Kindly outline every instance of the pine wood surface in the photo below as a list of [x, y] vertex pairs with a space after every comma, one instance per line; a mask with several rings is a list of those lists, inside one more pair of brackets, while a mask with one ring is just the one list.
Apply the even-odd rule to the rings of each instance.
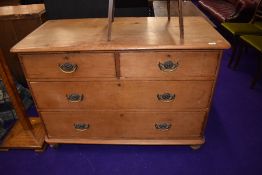
[[[113, 53], [87, 53], [47, 54], [25, 55], [21, 56], [21, 61], [24, 67], [28, 79], [66, 79], [66, 81], [71, 79], [92, 78], [123, 78], [128, 79], [132, 78], [157, 79], [178, 79], [182, 80], [193, 79], [214, 79], [215, 73], [217, 68], [217, 64], [219, 60], [219, 51], [193, 51], [189, 52], [184, 50], [177, 52], [172, 51], [166, 52], [118, 52], [118, 58], [119, 69], [116, 76], [116, 67], [114, 63], [115, 62]], [[170, 60], [179, 64], [177, 70], [170, 72], [164, 72], [159, 67], [159, 63], [163, 63]], [[58, 66], [65, 63], [77, 64], [77, 68], [75, 72], [68, 74], [61, 71]]]
[[[127, 78], [137, 78], [141, 77], [149, 79], [152, 77], [158, 78], [162, 80], [165, 79], [171, 79], [175, 80], [179, 79], [181, 80], [189, 78], [190, 79], [196, 79], [199, 77], [214, 77], [217, 68], [217, 64], [219, 59], [218, 54], [220, 53], [216, 51], [215, 52], [209, 51], [204, 52], [202, 51], [188, 51], [182, 50], [184, 51], [156, 52], [146, 52], [124, 53], [120, 53], [120, 68], [121, 76]], [[171, 72], [167, 72], [161, 71], [159, 67], [159, 63], [163, 63], [167, 61], [171, 61], [178, 64], [177, 68]]]
[[25, 109], [21, 99], [18, 93], [15, 82], [7, 65], [4, 57], [1, 50], [0, 51], [0, 77], [2, 80], [5, 86], [10, 99], [15, 110], [18, 118], [18, 121], [16, 121], [15, 125], [11, 130], [3, 141], [0, 146], [0, 150], [7, 150], [11, 148], [30, 149], [41, 150], [44, 144], [44, 140], [45, 132], [43, 128], [43, 125], [40, 119], [40, 118], [35, 119], [31, 119], [31, 122], [29, 119], [26, 115]]
[[[203, 17], [184, 17], [184, 25], [185, 35], [183, 40], [179, 37], [178, 19], [173, 17], [169, 23], [166, 18], [116, 18], [112, 27], [112, 41], [107, 42], [107, 19], [86, 19], [49, 21], [43, 25], [19, 43], [11, 50], [18, 53], [38, 109], [45, 124], [48, 134], [46, 141], [51, 144], [62, 143], [99, 144], [151, 144], [182, 145], [186, 144], [197, 145], [204, 143], [204, 131], [218, 73], [222, 50], [228, 48], [229, 44], [212, 27]], [[78, 69], [72, 73], [65, 73], [60, 71], [58, 66], [67, 62], [78, 64]], [[179, 63], [175, 70], [165, 72], [161, 71], [159, 64], [169, 60]], [[169, 122], [173, 124], [170, 130], [157, 133], [154, 128], [155, 122]], [[168, 102], [160, 101], [157, 96], [166, 93], [176, 94], [174, 101]], [[74, 124], [78, 122], [91, 124], [89, 128], [79, 133], [74, 128]], [[80, 94], [83, 98], [78, 102], [71, 102], [66, 98], [71, 94]]]
[[3, 54], [1, 50], [0, 51], [0, 77], [2, 80], [5, 86], [7, 92], [18, 117], [19, 117], [21, 121], [20, 121], [22, 125], [25, 130], [29, 130], [32, 129], [30, 122], [26, 116], [26, 113], [24, 108], [23, 103], [20, 97], [16, 87], [15, 81], [13, 78], [5, 59]]
[[[29, 82], [39, 110], [80, 110], [78, 109], [88, 110], [125, 109], [131, 109], [136, 110], [140, 109], [163, 110], [176, 110], [199, 109], [204, 109], [208, 108], [211, 91], [213, 85], [213, 81], [135, 81], [110, 81], [98, 82], [92, 81], [94, 82], [76, 82], [72, 83], [64, 82]], [[157, 95], [167, 93], [175, 94], [175, 100], [170, 102], [165, 102], [158, 100]], [[66, 97], [71, 94], [76, 94], [83, 95], [83, 100], [79, 102], [70, 102]]]
[[[207, 111], [207, 114], [210, 112], [211, 108], [210, 106], [212, 105], [213, 100], [216, 87], [218, 77], [220, 69], [222, 56], [223, 56], [223, 50], [221, 50], [219, 55], [218, 58], [219, 56], [219, 61], [217, 65], [217, 68], [214, 81], [213, 86], [211, 91], [211, 95], [209, 101], [209, 107]], [[206, 115], [205, 118], [202, 128], [202, 134], [200, 135], [204, 135], [205, 130], [207, 125], [208, 120], [208, 116], [209, 115]], [[197, 146], [196, 147], [197, 149]]]
[[[46, 78], [50, 79], [55, 78], [67, 79], [74, 78], [84, 78], [93, 77], [97, 78], [101, 77], [106, 78], [111, 77], [115, 77], [115, 62], [113, 53], [81, 53], [83, 54], [75, 53], [67, 54], [55, 54], [25, 55], [21, 57], [23, 65], [25, 69], [25, 73], [27, 74], [27, 78], [39, 78], [37, 79]], [[69, 74], [62, 72], [59, 66], [65, 63], [69, 63], [76, 64], [77, 68], [75, 72]]]
[[112, 28], [112, 40], [107, 42], [107, 19], [83, 19], [61, 20], [52, 20], [48, 21], [12, 48], [11, 52], [47, 52], [70, 51], [105, 51], [124, 50], [167, 49], [225, 49], [230, 47], [229, 43], [214, 29], [210, 25], [203, 17], [184, 17], [184, 31], [185, 29], [184, 39], [180, 39], [178, 23], [178, 18], [172, 17], [170, 22], [164, 17], [141, 17], [137, 18], [115, 18]]
[[[187, 138], [200, 137], [202, 126], [206, 112], [177, 112], [173, 113], [161, 112], [156, 113], [154, 112], [105, 112], [40, 112], [46, 125], [47, 131], [49, 138], [72, 139], [96, 138], [113, 139], [122, 139], [126, 138], [131, 139], [163, 139]], [[171, 124], [170, 129], [164, 130], [156, 129], [155, 124], [166, 123]], [[79, 123], [89, 125], [88, 129], [81, 131], [75, 129], [74, 125]]]
[[46, 137], [45, 140], [45, 141], [51, 145], [53, 144], [57, 144], [61, 143], [66, 144], [107, 144], [120, 145], [118, 144], [125, 145], [201, 145], [205, 143], [205, 139], [204, 137], [192, 138], [186, 138], [166, 139], [103, 139], [95, 138], [97, 139], [87, 139], [89, 138], [83, 139], [72, 139], [50, 138]]
[[6, 137], [0, 145], [0, 150], [19, 149], [33, 149], [36, 151], [41, 151], [44, 147], [45, 132], [44, 127], [42, 122], [39, 117], [38, 119], [34, 117], [30, 119], [32, 126], [32, 130], [24, 130], [22, 126], [20, 121], [18, 120], [13, 127]]

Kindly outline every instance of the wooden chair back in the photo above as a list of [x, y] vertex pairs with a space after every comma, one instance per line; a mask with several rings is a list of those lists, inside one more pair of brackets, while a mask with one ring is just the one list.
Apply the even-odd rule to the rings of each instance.
[[[108, 11], [108, 41], [111, 41], [111, 37], [112, 23], [114, 20], [115, 5], [115, 1], [117, 0], [109, 0]], [[183, 0], [177, 0], [178, 2], [178, 12], [179, 22], [180, 38], [182, 39], [184, 38], [184, 34], [183, 17], [182, 7], [183, 5]], [[170, 21], [171, 17], [170, 8], [170, 0], [166, 0], [167, 2], [168, 21]]]

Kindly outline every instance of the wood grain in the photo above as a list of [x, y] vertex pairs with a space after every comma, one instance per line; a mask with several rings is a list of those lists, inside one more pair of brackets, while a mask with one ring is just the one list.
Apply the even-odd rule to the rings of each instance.
[[102, 144], [127, 145], [196, 145], [200, 144], [200, 145], [205, 143], [205, 139], [203, 137], [191, 138], [187, 138], [167, 139], [98, 139], [74, 139], [48, 138], [46, 137], [45, 141], [50, 144], [64, 143], [65, 144]]
[[41, 151], [44, 147], [44, 143], [45, 135], [44, 126], [40, 119], [35, 117], [30, 119], [32, 126], [32, 130], [24, 130], [22, 126], [20, 121], [17, 121], [12, 129], [6, 137], [0, 146], [0, 150], [3, 149], [9, 150], [10, 149], [33, 149], [36, 151]]
[[21, 99], [16, 87], [16, 85], [9, 69], [4, 58], [1, 49], [0, 51], [0, 77], [4, 83], [5, 87], [13, 106], [18, 118], [14, 126], [3, 141], [0, 146], [0, 150], [6, 150], [16, 148], [41, 150], [43, 148], [44, 144], [45, 130], [44, 132], [43, 125], [40, 119], [39, 118], [33, 119], [30, 120], [26, 115], [26, 110], [25, 112], [24, 106]]
[[[152, 77], [158, 78], [163, 80], [164, 79], [180, 80], [185, 79], [196, 79], [199, 77], [214, 78], [216, 72], [218, 61], [218, 56], [219, 52], [215, 52], [209, 51], [205, 52], [199, 51], [191, 52], [183, 50], [185, 51], [156, 52], [147, 52], [125, 53], [121, 53], [121, 75], [126, 78], [133, 78], [131, 77], [141, 78], [141, 77], [150, 79]], [[179, 64], [177, 68], [171, 72], [165, 72], [161, 71], [159, 67], [159, 63], [163, 63], [166, 61], [172, 61]]]
[[140, 17], [138, 18], [116, 18], [112, 27], [112, 37], [110, 42], [107, 41], [107, 19], [83, 19], [61, 20], [52, 20], [47, 22], [24, 39], [12, 48], [12, 52], [20, 52], [69, 51], [82, 51], [123, 50], [168, 49], [222, 49], [229, 48], [229, 43], [214, 29], [210, 25], [206, 20], [201, 17], [184, 17], [184, 25], [185, 31], [184, 38], [182, 41], [179, 35], [178, 18], [174, 17], [168, 23], [168, 19], [163, 17], [151, 18]]
[[115, 52], [114, 56], [115, 58], [115, 66], [116, 78], [119, 79], [120, 79], [121, 75], [120, 64], [121, 64], [120, 61], [120, 56], [119, 52]]
[[[81, 139], [99, 138], [116, 139], [164, 139], [190, 137], [200, 137], [201, 130], [204, 119], [205, 112], [187, 112], [167, 113], [163, 112], [159, 113], [138, 113], [116, 112], [59, 112], [40, 112], [46, 126], [48, 133], [48, 138]], [[163, 131], [155, 129], [155, 124], [164, 122], [172, 124], [171, 129]], [[89, 124], [89, 128], [84, 131], [77, 131], [74, 126], [75, 123]]]
[[14, 108], [18, 117], [19, 118], [22, 125], [25, 130], [29, 130], [32, 129], [32, 126], [26, 115], [26, 111], [25, 111], [23, 103], [17, 90], [15, 82], [8, 67], [4, 57], [1, 50], [0, 51], [0, 77], [2, 80], [5, 86], [7, 92]]
[[[185, 32], [184, 39], [180, 38], [177, 18], [171, 18], [170, 24], [167, 18], [116, 18], [112, 27], [112, 39], [109, 43], [107, 39], [107, 19], [86, 19], [49, 21], [43, 25], [11, 49], [14, 52], [18, 52], [38, 109], [45, 124], [48, 135], [45, 140], [50, 144], [63, 143], [96, 144], [124, 144], [181, 145], [187, 144], [194, 145], [204, 144], [204, 130], [207, 120], [207, 113], [210, 109], [210, 105], [213, 94], [219, 66], [221, 50], [230, 46], [212, 27], [208, 22], [201, 17], [184, 17], [184, 24]], [[57, 65], [62, 63], [53, 60], [72, 59], [74, 54], [74, 61], [83, 68], [73, 75], [64, 75], [57, 71]], [[159, 64], [166, 61], [178, 62], [177, 68], [171, 72], [160, 71]], [[166, 93], [174, 95], [174, 101], [166, 102], [159, 100], [159, 95]], [[156, 123], [167, 123], [172, 125], [168, 131], [160, 131], [155, 128]], [[70, 102], [67, 97], [71, 94], [78, 94], [84, 98], [78, 102]], [[82, 124], [88, 124], [89, 128], [81, 132], [73, 127], [75, 123]], [[92, 55], [93, 59], [88, 58]]]
[[[213, 81], [166, 81], [168, 82], [160, 81], [121, 81], [97, 82], [76, 82], [72, 83], [64, 82], [30, 82], [31, 87], [36, 100], [37, 105], [40, 110], [54, 109], [72, 110], [87, 109], [85, 110], [96, 109], [147, 109], [162, 110], [167, 109], [171, 110], [192, 109], [206, 109], [210, 100], [211, 90], [213, 85]], [[175, 94], [176, 96], [174, 101], [169, 103], [160, 101], [158, 100], [157, 95], [167, 93]], [[70, 103], [66, 97], [69, 94], [76, 94], [84, 95], [83, 101], [76, 103]]]
[[[105, 78], [110, 77], [115, 77], [115, 62], [113, 53], [80, 53], [82, 54], [74, 53], [67, 54], [44, 54], [28, 55], [24, 55], [20, 58], [23, 65], [26, 75], [27, 73], [27, 78], [46, 78], [50, 79], [55, 78], [65, 79], [76, 78], [97, 77], [101, 77]], [[66, 63], [76, 64], [77, 68], [75, 72], [71, 73], [65, 73], [60, 70], [59, 65], [63, 64]]]

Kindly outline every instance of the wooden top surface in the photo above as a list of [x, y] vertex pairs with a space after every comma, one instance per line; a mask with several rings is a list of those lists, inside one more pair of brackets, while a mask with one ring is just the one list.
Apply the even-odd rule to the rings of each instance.
[[184, 40], [180, 40], [178, 18], [172, 18], [170, 22], [168, 22], [167, 17], [141, 17], [137, 18], [116, 18], [112, 27], [112, 40], [107, 42], [107, 19], [102, 18], [84, 19], [56, 20], [49, 20], [11, 49], [12, 52], [45, 52], [68, 51], [93, 51], [134, 50], [150, 50], [155, 49], [159, 50], [172, 49], [224, 49], [230, 47], [229, 43], [202, 17], [184, 17], [184, 29], [185, 31]]
[[45, 12], [45, 6], [42, 4], [34, 4], [30, 5], [26, 5], [8, 6], [4, 6], [0, 7], [0, 19], [14, 18], [25, 17], [23, 16], [34, 15], [40, 15]]

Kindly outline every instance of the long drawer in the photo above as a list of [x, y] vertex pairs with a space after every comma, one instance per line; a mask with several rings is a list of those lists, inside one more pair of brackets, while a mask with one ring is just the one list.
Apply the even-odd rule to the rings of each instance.
[[211, 94], [211, 90], [213, 85], [213, 81], [113, 81], [103, 82], [96, 81], [92, 82], [30, 82], [31, 87], [38, 107], [41, 111], [54, 109], [67, 110], [85, 109], [89, 110], [98, 109], [150, 109], [157, 110], [170, 109], [168, 110], [194, 109], [207, 108], [209, 104]]
[[204, 78], [214, 78], [217, 68], [219, 57], [219, 52], [211, 51], [179, 51], [175, 52], [155, 52], [121, 53], [120, 56], [121, 71], [121, 76], [128, 78], [149, 78], [151, 77], [165, 79], [192, 79], [201, 77]]
[[142, 112], [138, 113], [116, 112], [41, 112], [41, 115], [45, 124], [49, 138], [80, 139], [97, 138], [120, 139], [124, 138], [137, 139], [167, 139], [171, 138], [194, 137], [200, 137], [206, 112], [194, 112], [156, 113]]
[[105, 78], [110, 77], [115, 77], [115, 62], [113, 53], [70, 53], [66, 54], [43, 54], [23, 55], [21, 58], [27, 77], [28, 78], [39, 78], [37, 79], [45, 78], [49, 79], [54, 78], [78, 78], [101, 77]]

